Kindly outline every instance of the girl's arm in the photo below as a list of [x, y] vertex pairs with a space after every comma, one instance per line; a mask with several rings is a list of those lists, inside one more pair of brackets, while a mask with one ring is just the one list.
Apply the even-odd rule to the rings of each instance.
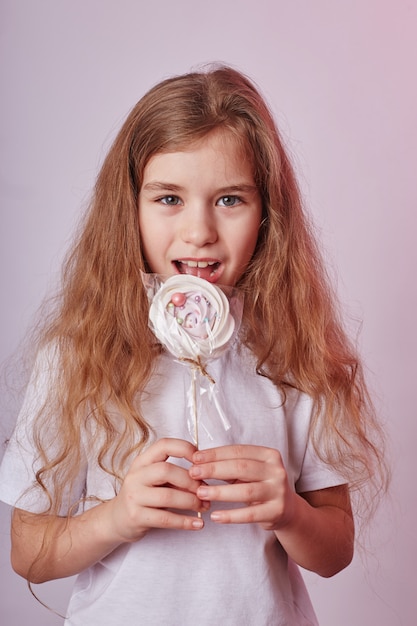
[[[195, 448], [191, 443], [177, 439], [161, 439], [136, 458], [126, 476], [119, 493], [116, 497], [74, 517], [65, 518], [56, 516], [35, 514], [15, 509], [12, 522], [12, 565], [16, 572], [34, 583], [70, 576], [78, 573], [102, 559], [120, 545], [140, 540], [150, 528], [162, 528], [198, 530], [203, 527], [203, 520], [183, 511], [203, 511], [210, 505], [200, 501], [196, 494], [201, 481], [191, 478], [188, 470], [168, 462], [169, 457], [184, 458], [190, 461]], [[166, 509], [177, 509], [178, 513]]]
[[294, 498], [295, 508], [292, 522], [275, 531], [277, 538], [294, 561], [303, 567], [325, 577], [333, 576], [349, 565], [353, 557], [354, 545], [354, 525], [350, 502], [349, 492], [347, 484], [305, 493]]
[[272, 530], [289, 556], [299, 565], [326, 577], [334, 575], [349, 564], [353, 556], [354, 530], [348, 487], [343, 485], [306, 493], [299, 495], [290, 488], [281, 456], [277, 450], [259, 446], [228, 446], [195, 452], [193, 459], [194, 464], [190, 470], [190, 475], [201, 480], [215, 479], [227, 481], [232, 484], [210, 486], [202, 485], [197, 491], [197, 495], [201, 500], [246, 503], [244, 507], [213, 512], [211, 518], [214, 522], [226, 524], [231, 523], [257, 523], [266, 530]]

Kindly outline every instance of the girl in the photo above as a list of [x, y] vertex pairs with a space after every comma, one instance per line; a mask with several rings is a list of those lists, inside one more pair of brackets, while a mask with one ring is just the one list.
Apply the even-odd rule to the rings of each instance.
[[[302, 208], [294, 174], [269, 111], [252, 82], [232, 68], [220, 67], [165, 80], [147, 93], [128, 116], [101, 169], [84, 226], [64, 268], [61, 297], [42, 334], [39, 355], [18, 423], [1, 467], [1, 499], [15, 506], [12, 523], [12, 566], [32, 583], [78, 574], [66, 621], [68, 625], [204, 624], [311, 625], [317, 622], [297, 566], [331, 577], [349, 564], [353, 554], [354, 528], [350, 496], [381, 474], [382, 460], [376, 437], [379, 432], [368, 398], [360, 364], [340, 324], [320, 258]], [[185, 426], [187, 369], [166, 353], [148, 327], [148, 300], [140, 273], [191, 274], [220, 285], [234, 286], [245, 295], [243, 317], [238, 338], [224, 355], [210, 363], [210, 373], [223, 395], [230, 430], [202, 438], [197, 451]]]

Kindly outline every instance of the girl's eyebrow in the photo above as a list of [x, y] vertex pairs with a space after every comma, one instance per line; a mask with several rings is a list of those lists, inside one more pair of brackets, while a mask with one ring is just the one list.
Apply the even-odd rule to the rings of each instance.
[[183, 188], [180, 186], [173, 183], [154, 181], [152, 181], [143, 186], [144, 191], [145, 190], [156, 191], [162, 191], [160, 190], [169, 191], [181, 191]]
[[[257, 185], [251, 184], [241, 183], [243, 184], [232, 184], [215, 190], [217, 194], [246, 193], [252, 193], [258, 191]], [[164, 182], [160, 181], [151, 181], [143, 186], [143, 189], [149, 191], [165, 191], [178, 192], [183, 191], [183, 187], [180, 186], [173, 183]]]
[[251, 184], [247, 184], [241, 183], [243, 184], [238, 184], [234, 185], [226, 186], [217, 190], [217, 193], [223, 194], [228, 193], [252, 193], [258, 191], [257, 185]]

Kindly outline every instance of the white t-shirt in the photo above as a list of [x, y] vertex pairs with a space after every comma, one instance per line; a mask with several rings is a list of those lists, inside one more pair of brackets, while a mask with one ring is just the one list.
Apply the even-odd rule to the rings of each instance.
[[[197, 532], [154, 529], [138, 542], [121, 546], [108, 556], [78, 576], [67, 612], [66, 626], [202, 626], [217, 623], [227, 626], [316, 626], [317, 621], [298, 567], [289, 559], [272, 531], [265, 531], [255, 524], [223, 525], [211, 523], [209, 514], [204, 514], [205, 528]], [[317, 459], [309, 443], [309, 431], [312, 409], [312, 399], [296, 390], [288, 389], [285, 405], [277, 388], [267, 379], [256, 374], [254, 360], [246, 351], [238, 352], [234, 346], [219, 359], [209, 363], [208, 369], [219, 392], [215, 402], [210, 395], [210, 385], [203, 381], [204, 388], [199, 443], [200, 448], [237, 443], [273, 447], [280, 451], [292, 486], [299, 493], [333, 486], [345, 482]], [[51, 373], [40, 365], [30, 384], [15, 432], [6, 451], [0, 471], [0, 500], [36, 512], [42, 511], [42, 496], [34, 490], [22, 496], [33, 483], [36, 463], [30, 441], [30, 419], [43, 397]], [[189, 422], [190, 371], [188, 366], [165, 354], [161, 359], [142, 403], [143, 414], [153, 428], [156, 437], [175, 437], [192, 440]], [[99, 468], [93, 454], [94, 441], [89, 440], [87, 427], [84, 436], [84, 462], [73, 493], [68, 496], [69, 505], [83, 495], [112, 498], [116, 487], [111, 477]], [[225, 424], [215, 406], [216, 401], [221, 406], [229, 424]], [[214, 503], [211, 510], [225, 507], [224, 503]]]

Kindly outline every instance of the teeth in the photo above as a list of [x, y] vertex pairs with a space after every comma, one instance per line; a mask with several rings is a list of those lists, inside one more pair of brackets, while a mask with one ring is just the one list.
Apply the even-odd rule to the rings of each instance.
[[214, 261], [198, 261], [190, 260], [186, 261], [182, 260], [179, 262], [181, 263], [188, 266], [188, 267], [197, 268], [195, 267], [201, 268], [205, 268], [209, 266], [215, 265], [217, 263]]

